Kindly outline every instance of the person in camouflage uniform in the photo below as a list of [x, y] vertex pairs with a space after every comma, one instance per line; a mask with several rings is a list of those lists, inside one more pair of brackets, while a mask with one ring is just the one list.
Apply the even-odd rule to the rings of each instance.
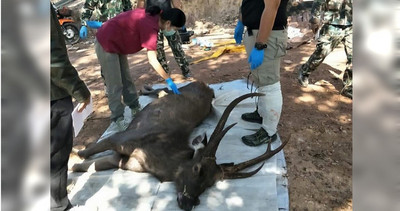
[[92, 17], [93, 13], [93, 11], [97, 8], [99, 13], [98, 16], [98, 21], [104, 22], [112, 18], [121, 13], [132, 9], [132, 5], [130, 0], [86, 0], [84, 5], [82, 9], [81, 16], [82, 25], [86, 26], [86, 21], [87, 21]]
[[310, 19], [311, 27], [314, 33], [317, 33], [318, 27], [322, 24], [317, 42], [316, 49], [305, 64], [300, 67], [298, 73], [299, 73], [298, 80], [301, 85], [305, 87], [308, 86], [308, 79], [312, 71], [314, 71], [323, 61], [332, 50], [337, 47], [340, 42], [344, 44], [347, 57], [346, 68], [343, 78], [344, 87], [341, 91], [341, 94], [352, 99], [352, 58], [353, 54], [352, 39], [353, 35], [352, 24], [352, 0], [314, 0], [312, 11], [312, 18]]
[[[177, 63], [182, 71], [182, 75], [186, 78], [190, 77], [190, 73], [189, 64], [185, 56], [185, 54], [182, 48], [182, 43], [181, 38], [179, 32], [175, 32], [173, 35], [169, 36], [165, 36], [167, 38], [168, 44], [171, 48], [173, 54]], [[169, 69], [165, 54], [164, 48], [164, 35], [162, 31], [161, 30], [158, 34], [157, 45], [157, 56], [158, 60], [166, 72], [169, 73]]]
[[[158, 60], [166, 72], [168, 73], [170, 72], [167, 61], [164, 49], [164, 36], [165, 36], [171, 49], [176, 61], [180, 68], [182, 72], [182, 74], [185, 78], [189, 78], [191, 76], [190, 73], [189, 64], [187, 60], [184, 52], [182, 48], [182, 41], [180, 35], [178, 31], [171, 35], [166, 35], [161, 30], [158, 34], [157, 47], [157, 54]], [[147, 8], [152, 6], [156, 6], [160, 7], [164, 11], [172, 8], [182, 9], [182, 4], [180, 0], [138, 0], [138, 7], [143, 6]]]

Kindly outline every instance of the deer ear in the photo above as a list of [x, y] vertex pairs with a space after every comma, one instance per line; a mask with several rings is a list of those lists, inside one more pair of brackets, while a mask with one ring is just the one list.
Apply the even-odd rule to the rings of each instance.
[[203, 136], [204, 136], [204, 137], [202, 141], [202, 142], [204, 146], [207, 146], [207, 135], [205, 132]]
[[199, 163], [195, 164], [192, 168], [192, 170], [195, 175], [199, 175], [201, 170], [201, 165], [202, 164]]
[[203, 135], [200, 135], [196, 137], [192, 140], [192, 146], [196, 146], [199, 145], [200, 143], [204, 145], [202, 147], [200, 144], [200, 149], [201, 148], [207, 145], [207, 136], [205, 132]]
[[195, 199], [194, 205], [196, 206], [200, 204], [200, 201], [198, 197]]
[[195, 146], [201, 143], [201, 142], [203, 138], [203, 136], [201, 135], [199, 135], [192, 140], [192, 145]]

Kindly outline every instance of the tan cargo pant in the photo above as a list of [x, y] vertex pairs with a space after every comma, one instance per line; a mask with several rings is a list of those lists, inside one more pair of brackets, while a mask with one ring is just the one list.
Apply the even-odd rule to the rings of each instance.
[[[280, 118], [283, 102], [280, 81], [280, 68], [281, 58], [286, 54], [287, 40], [287, 30], [272, 30], [267, 43], [268, 47], [265, 50], [263, 63], [257, 68], [252, 71], [252, 78], [257, 87], [257, 92], [265, 94], [265, 95], [258, 98], [257, 104], [258, 112], [263, 119], [262, 126], [267, 132], [270, 137], [276, 133], [277, 133], [277, 128]], [[254, 47], [258, 30], [253, 30], [253, 36], [249, 36], [247, 32], [244, 37], [244, 42], [248, 57]]]
[[[280, 81], [280, 69], [281, 57], [286, 56], [287, 38], [288, 40], [287, 30], [272, 30], [269, 38], [267, 44], [268, 46], [266, 50], [265, 50], [263, 63], [257, 68], [252, 71], [252, 78], [255, 84], [259, 87], [270, 85]], [[254, 46], [256, 41], [256, 37], [258, 33], [258, 30], [252, 30], [254, 36], [249, 36], [247, 31], [245, 32], [244, 39], [244, 44], [246, 48], [247, 55], [249, 56], [251, 51]]]

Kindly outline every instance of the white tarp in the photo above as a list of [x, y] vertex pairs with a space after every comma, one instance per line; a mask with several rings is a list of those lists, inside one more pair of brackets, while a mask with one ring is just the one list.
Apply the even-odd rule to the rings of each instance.
[[[120, 170], [109, 170], [95, 173], [70, 173], [69, 177], [76, 183], [69, 195], [72, 204], [85, 205], [87, 210], [104, 210], [111, 211], [138, 210], [142, 211], [180, 210], [176, 201], [176, 192], [173, 182], [161, 183], [149, 174]], [[200, 199], [201, 203], [193, 210], [260, 210], [265, 211], [288, 210], [289, 205], [286, 172], [286, 165], [283, 152], [282, 151], [267, 161], [261, 170], [251, 178], [220, 181], [201, 195]], [[250, 147], [243, 144], [241, 140], [242, 136], [254, 133], [261, 125], [246, 122], [240, 119], [242, 113], [255, 111], [254, 99], [243, 100], [232, 112], [226, 125], [236, 122], [239, 123], [230, 130], [221, 142], [216, 155], [217, 163], [230, 162], [238, 163], [255, 157], [265, 152], [267, 146]], [[191, 139], [200, 134], [206, 133], [209, 138], [225, 107], [234, 99], [243, 94], [249, 93], [244, 79], [209, 86], [214, 89], [216, 98], [213, 102], [213, 112], [193, 133]], [[141, 95], [140, 102], [143, 107], [153, 99]], [[278, 147], [281, 142], [279, 138], [272, 144], [272, 148]], [[112, 129], [112, 124], [104, 134], [109, 134]], [[126, 116], [130, 116], [129, 109], [126, 109]], [[163, 85], [155, 85], [154, 88], [161, 88]], [[255, 169], [258, 165], [247, 170]]]

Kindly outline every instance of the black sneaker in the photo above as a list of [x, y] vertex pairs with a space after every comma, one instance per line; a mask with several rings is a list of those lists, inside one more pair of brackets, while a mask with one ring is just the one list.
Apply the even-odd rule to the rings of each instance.
[[298, 73], [298, 82], [302, 85], [300, 86], [307, 87], [309, 85], [309, 81], [308, 76], [304, 75], [301, 69], [302, 68], [299, 68]]
[[340, 94], [351, 99], [352, 99], [352, 88], [345, 88], [347, 87], [343, 88]]
[[188, 73], [184, 73], [183, 75], [184, 79], [191, 79], [192, 77], [189, 71]]
[[275, 141], [277, 139], [277, 135], [275, 134], [271, 136], [269, 136], [265, 129], [261, 128], [254, 134], [245, 136], [242, 137], [242, 142], [247, 145], [250, 146], [258, 146], [262, 144], [267, 144], [267, 143]]
[[259, 115], [258, 110], [254, 110], [256, 111], [250, 113], [246, 113], [242, 114], [241, 118], [246, 121], [251, 122], [262, 124], [263, 118]]

